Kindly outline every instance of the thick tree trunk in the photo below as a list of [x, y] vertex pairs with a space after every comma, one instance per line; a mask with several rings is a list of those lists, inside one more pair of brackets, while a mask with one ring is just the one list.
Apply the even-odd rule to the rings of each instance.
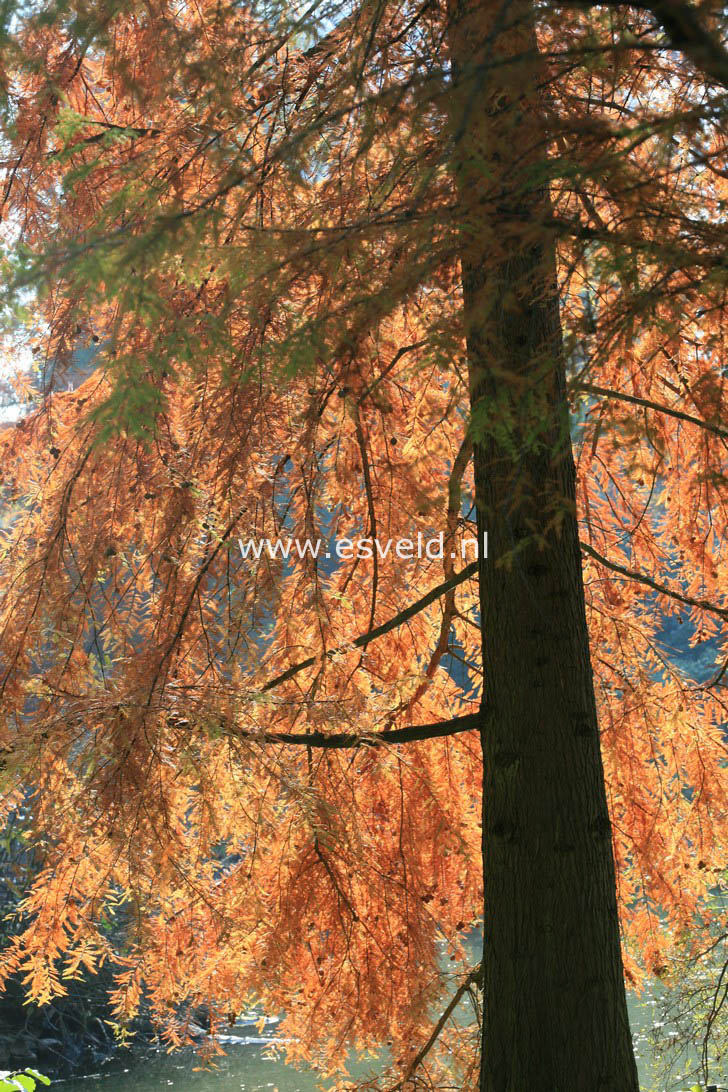
[[575, 474], [569, 434], [554, 245], [548, 233], [549, 200], [543, 172], [547, 148], [538, 97], [545, 73], [535, 49], [532, 5], [526, 0], [461, 0], [451, 11], [453, 169], [459, 194], [465, 322], [470, 372], [478, 529], [489, 533], [489, 559], [481, 562], [480, 585], [485, 684], [482, 741], [484, 760], [483, 850], [485, 886], [484, 1011], [481, 1092], [637, 1092], [638, 1085], [626, 1006], [615, 888], [615, 875], [589, 652], [575, 505]]

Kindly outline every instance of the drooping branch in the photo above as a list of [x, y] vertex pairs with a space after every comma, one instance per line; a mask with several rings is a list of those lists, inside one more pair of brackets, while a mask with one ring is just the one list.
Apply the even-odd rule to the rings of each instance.
[[[448, 546], [444, 551], [443, 565], [445, 578], [450, 581], [455, 574], [450, 545], [454, 539], [461, 507], [462, 481], [464, 473], [472, 455], [472, 439], [466, 434], [455, 459], [448, 482], [448, 504], [446, 526], [446, 539]], [[425, 672], [425, 678], [417, 687], [411, 698], [406, 702], [405, 709], [411, 709], [425, 692], [449, 646], [451, 626], [456, 614], [454, 586], [445, 593], [439, 636]]]
[[606, 558], [583, 541], [581, 547], [582, 551], [592, 557], [601, 565], [627, 578], [647, 586], [661, 594], [686, 605], [704, 610], [717, 615], [725, 620], [728, 620], [728, 608], [721, 607], [709, 601], [688, 596], [664, 585], [643, 574], [636, 572]]
[[[377, 521], [371, 470], [366, 440], [358, 404], [354, 411], [355, 432], [361, 458], [367, 504], [369, 525], [368, 533], [374, 542], [377, 538]], [[373, 632], [379, 582], [379, 574], [378, 553], [375, 549], [372, 560], [373, 564], [371, 590], [370, 615], [367, 633], [363, 637], [362, 649], [366, 648]]]

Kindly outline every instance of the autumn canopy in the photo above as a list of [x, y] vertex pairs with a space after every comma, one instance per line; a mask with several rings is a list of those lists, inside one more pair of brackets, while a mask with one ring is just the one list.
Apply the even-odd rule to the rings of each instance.
[[[562, 886], [580, 923], [605, 895], [574, 966], [611, 960], [603, 992], [623, 1011], [607, 804], [627, 981], [661, 970], [674, 938], [707, 918], [704, 898], [724, 866], [728, 585], [726, 581], [727, 56], [713, 5], [435, 2], [287, 4], [206, 0], [45, 0], [8, 13], [3, 43], [3, 346], [25, 414], [0, 433], [4, 519], [0, 557], [0, 802], [4, 815], [25, 808], [43, 861], [0, 962], [0, 976], [21, 974], [36, 1000], [63, 992], [65, 977], [109, 959], [116, 965], [115, 1020], [130, 1022], [144, 991], [171, 1045], [185, 1042], [191, 1008], [209, 1005], [213, 1030], [252, 1001], [283, 1014], [288, 1057], [335, 1071], [354, 1048], [389, 1048], [389, 1081], [478, 1083], [477, 1026], [437, 1022], [453, 995], [514, 997], [522, 1028], [531, 1004], [554, 1010], [549, 977], [579, 929], [542, 965], [523, 940], [558, 924]], [[429, 538], [444, 533], [443, 559], [242, 557], [239, 541]], [[505, 1032], [480, 1076], [483, 1092], [525, 1092], [526, 1083], [503, 1084]], [[678, 621], [705, 669], [690, 673], [665, 636]], [[557, 1055], [541, 1089], [632, 1091], [635, 1083], [559, 1084]], [[490, 551], [479, 567], [462, 541], [488, 529]], [[487, 942], [483, 966], [470, 941], [481, 921]], [[511, 943], [532, 962], [497, 961]], [[581, 984], [569, 1020], [589, 1008]]]

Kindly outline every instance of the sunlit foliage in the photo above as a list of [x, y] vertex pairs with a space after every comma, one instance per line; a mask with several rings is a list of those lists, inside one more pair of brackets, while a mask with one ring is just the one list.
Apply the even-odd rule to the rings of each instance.
[[[272, 733], [372, 735], [402, 726], [434, 724], [478, 711], [481, 670], [475, 585], [464, 578], [383, 635], [352, 644], [467, 567], [473, 523], [456, 206], [449, 169], [447, 9], [435, 3], [329, 5], [294, 11], [284, 4], [88, 2], [18, 8], [5, 39], [5, 181], [7, 350], [23, 337], [33, 346], [43, 395], [0, 438], [6, 518], [0, 565], [0, 736], [4, 808], [32, 788], [34, 821], [45, 864], [24, 904], [25, 924], [2, 954], [3, 974], [20, 972], [39, 1001], [63, 990], [64, 978], [111, 956], [102, 919], [122, 903], [134, 924], [114, 999], [118, 1021], [131, 1020], [145, 988], [171, 1045], [186, 1041], [185, 1004], [209, 1004], [215, 1028], [253, 999], [284, 1013], [288, 1056], [336, 1069], [350, 1048], [389, 1045], [395, 1074], [407, 1075], [443, 1006], [464, 980], [441, 969], [464, 958], [463, 937], [482, 917], [479, 739], [472, 730], [402, 745], [330, 748], [272, 741]], [[716, 878], [725, 844], [726, 584], [720, 568], [726, 540], [726, 86], [674, 50], [649, 11], [543, 5], [538, 34], [546, 68], [540, 175], [552, 188], [553, 218], [520, 230], [557, 236], [563, 324], [568, 350], [588, 610], [629, 977], [660, 968], [671, 932], [687, 925]], [[431, 538], [443, 532], [444, 558], [313, 559], [242, 559], [238, 539]], [[665, 648], [663, 621], [671, 613], [709, 650], [710, 669], [691, 679]], [[453, 1023], [440, 1035], [470, 1081], [474, 1054]], [[87, 374], [73, 391], [61, 389], [86, 349]], [[509, 181], [493, 173], [492, 202]], [[436, 1082], [435, 1050], [422, 1063]]]

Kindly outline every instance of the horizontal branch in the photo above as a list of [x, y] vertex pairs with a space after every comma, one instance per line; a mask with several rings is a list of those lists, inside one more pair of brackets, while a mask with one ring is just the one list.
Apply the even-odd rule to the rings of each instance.
[[341, 646], [319, 655], [309, 657], [292, 666], [263, 686], [262, 693], [267, 692], [292, 678], [300, 672], [324, 659], [344, 652], [352, 648], [361, 648], [380, 637], [402, 625], [446, 593], [477, 573], [477, 561], [471, 563], [451, 578], [437, 586], [417, 601], [382, 624], [357, 637], [354, 641]]
[[728, 430], [699, 418], [656, 402], [636, 396], [587, 383], [579, 383], [573, 384], [572, 389], [641, 406], [692, 424], [716, 435], [724, 439], [728, 439]]
[[717, 615], [725, 620], [728, 620], [728, 608], [722, 608], [708, 601], [687, 596], [658, 582], [647, 576], [629, 569], [604, 557], [586, 543], [582, 542], [581, 547], [582, 551], [595, 559], [598, 563], [615, 572], [631, 580], [641, 583], [670, 598], [689, 606], [698, 608]]
[[286, 745], [297, 745], [315, 748], [334, 749], [350, 749], [364, 746], [371, 747], [409, 743], [448, 736], [479, 729], [482, 722], [483, 713], [473, 713], [454, 718], [446, 721], [386, 730], [368, 735], [359, 733], [333, 733], [329, 734], [316, 731], [309, 733], [258, 732], [235, 729], [233, 733], [236, 738], [245, 738], [256, 742]]

